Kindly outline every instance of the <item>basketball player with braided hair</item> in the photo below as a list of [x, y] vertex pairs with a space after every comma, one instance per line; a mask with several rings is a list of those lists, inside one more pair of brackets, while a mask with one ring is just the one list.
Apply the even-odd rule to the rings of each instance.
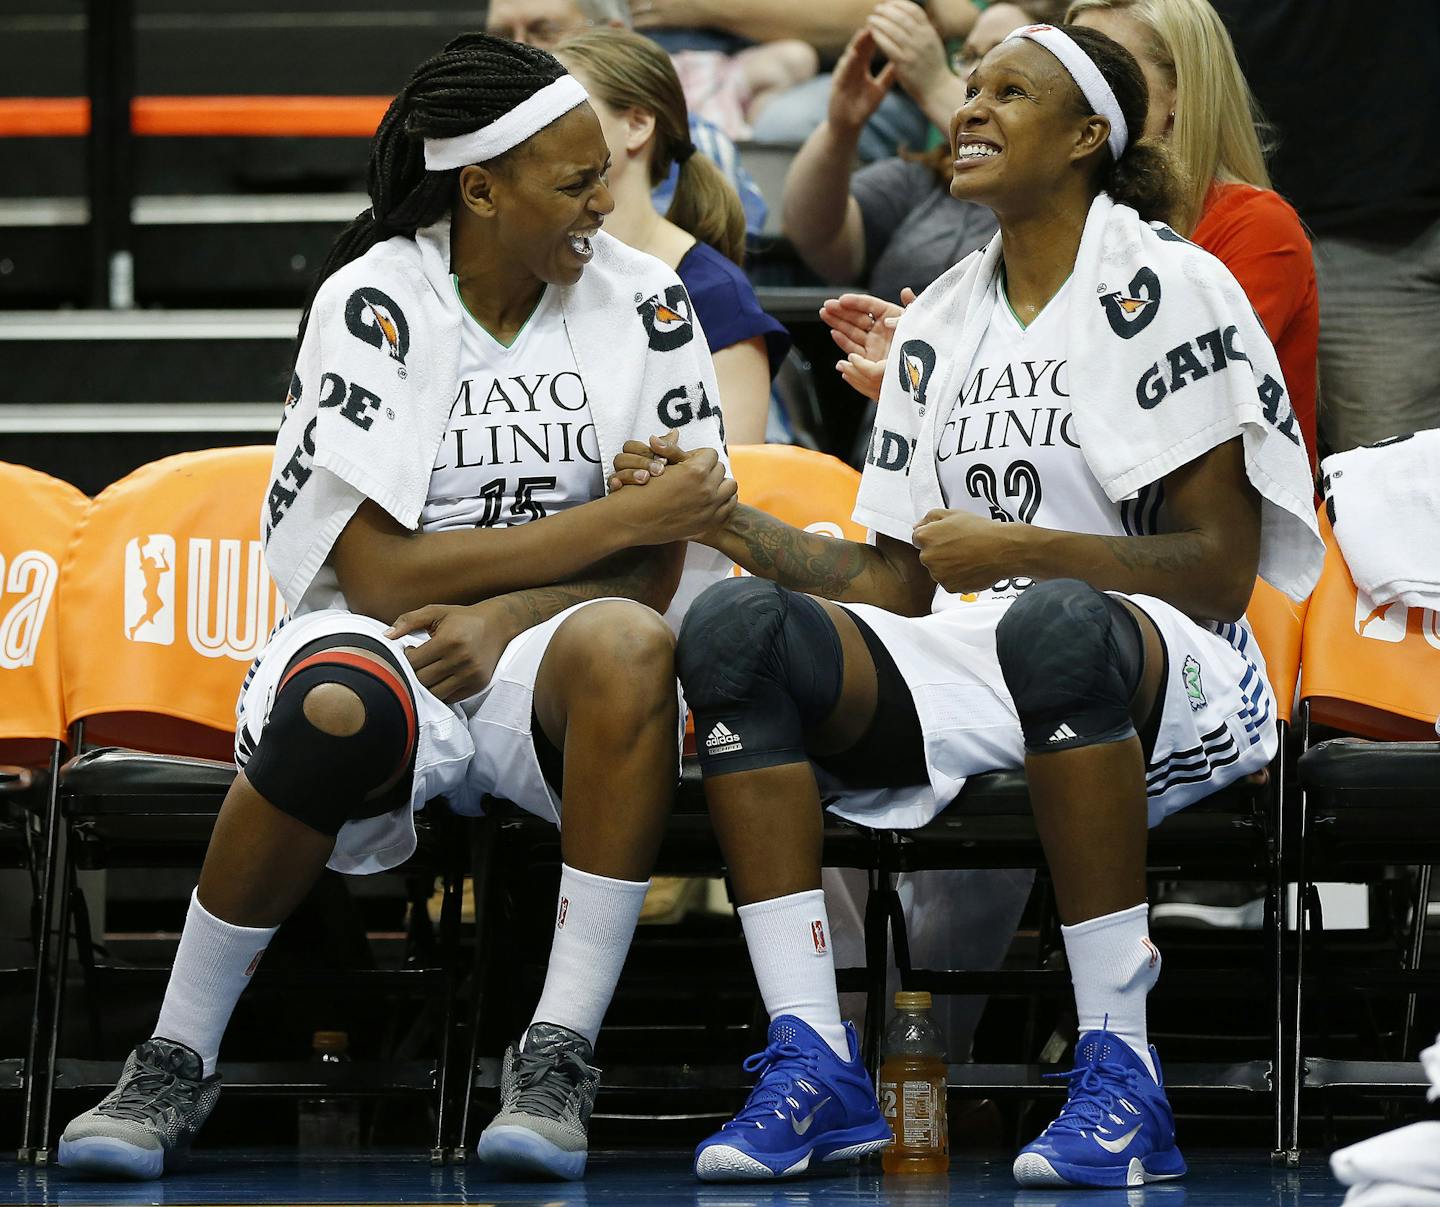
[[[218, 1050], [233, 1008], [272, 936], [326, 867], [358, 875], [400, 865], [416, 848], [412, 811], [438, 795], [463, 814], [491, 794], [563, 825], [561, 882], [548, 975], [532, 1023], [504, 1059], [501, 1112], [481, 1139], [480, 1156], [506, 1166], [566, 1178], [583, 1173], [596, 1085], [593, 1046], [627, 952], [677, 780], [679, 737], [673, 634], [686, 598], [725, 573], [724, 558], [684, 542], [723, 521], [734, 506], [713, 369], [683, 286], [667, 267], [600, 232], [610, 209], [607, 142], [582, 88], [548, 53], [483, 34], [462, 36], [415, 70], [374, 136], [368, 181], [372, 205], [339, 236], [300, 323], [295, 365], [261, 517], [267, 565], [290, 610], [247, 676], [238, 709], [235, 779], [218, 817], [153, 1036], [135, 1048], [113, 1093], [69, 1124], [59, 1144], [62, 1166], [104, 1176], [156, 1178], [187, 1148], [219, 1096]], [[650, 490], [607, 493], [601, 465], [658, 422], [690, 451]]]

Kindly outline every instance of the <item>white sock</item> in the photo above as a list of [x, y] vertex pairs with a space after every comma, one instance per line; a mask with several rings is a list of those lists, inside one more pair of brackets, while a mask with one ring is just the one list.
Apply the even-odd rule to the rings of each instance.
[[578, 870], [563, 863], [554, 935], [545, 984], [532, 1021], [561, 1025], [584, 1036], [594, 1046], [627, 956], [649, 883], [612, 879]]
[[222, 1038], [236, 1003], [278, 927], [256, 928], [232, 925], [208, 913], [194, 891], [160, 1013], [153, 1035], [187, 1045], [202, 1057], [205, 1077], [213, 1074]]
[[1153, 1077], [1156, 1073], [1149, 1053], [1145, 999], [1160, 975], [1161, 954], [1148, 936], [1148, 902], [1131, 908], [1061, 928], [1069, 962], [1077, 1009], [1079, 1035], [1104, 1028], [1126, 1042], [1141, 1058]]
[[829, 923], [823, 890], [817, 889], [742, 906], [738, 910], [760, 992], [770, 1019], [786, 1014], [798, 1017], [822, 1037], [842, 1060], [850, 1061], [849, 1041], [840, 1018], [834, 963], [829, 940]]

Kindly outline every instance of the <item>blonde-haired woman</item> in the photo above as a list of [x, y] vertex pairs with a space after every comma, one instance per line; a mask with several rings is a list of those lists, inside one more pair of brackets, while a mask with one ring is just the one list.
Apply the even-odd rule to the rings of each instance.
[[[696, 151], [689, 138], [687, 105], [671, 59], [653, 41], [625, 29], [603, 28], [576, 35], [556, 46], [555, 55], [585, 86], [611, 151], [608, 185], [616, 206], [606, 225], [616, 238], [667, 263], [682, 280], [695, 314], [677, 316], [676, 322], [698, 317], [714, 362], [729, 443], [763, 443], [770, 402], [770, 385], [792, 342], [784, 326], [762, 309], [741, 267], [746, 227], [739, 197], [714, 165]], [[650, 193], [678, 161], [681, 168], [670, 210], [663, 216], [654, 205]]]
[[1311, 245], [1293, 208], [1272, 189], [1257, 128], [1261, 118], [1223, 22], [1207, 0], [1072, 0], [1065, 21], [1104, 32], [1131, 52], [1144, 72], [1151, 99], [1144, 135], [1166, 138], [1189, 186], [1176, 228], [1221, 260], [1239, 281], [1258, 312], [1277, 351], [1313, 470], [1315, 462], [1316, 357], [1319, 321], [1318, 299]]

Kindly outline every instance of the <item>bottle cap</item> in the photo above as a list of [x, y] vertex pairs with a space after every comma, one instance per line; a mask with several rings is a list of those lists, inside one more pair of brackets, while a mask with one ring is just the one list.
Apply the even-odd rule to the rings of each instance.
[[336, 1031], [322, 1030], [313, 1032], [312, 1047], [314, 1051], [326, 1053], [345, 1053], [348, 1048], [348, 1033], [343, 1031]]
[[913, 1010], [930, 1009], [932, 1004], [932, 997], [929, 991], [900, 991], [895, 994], [894, 1005], [897, 1010]]

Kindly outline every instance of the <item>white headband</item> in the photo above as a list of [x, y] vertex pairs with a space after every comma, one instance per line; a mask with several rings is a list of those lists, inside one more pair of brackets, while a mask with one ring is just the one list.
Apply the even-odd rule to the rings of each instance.
[[467, 134], [446, 138], [428, 138], [423, 141], [426, 170], [439, 171], [485, 162], [513, 148], [590, 98], [576, 78], [567, 74], [546, 86], [485, 127]]
[[1003, 40], [1028, 39], [1040, 44], [1060, 61], [1080, 89], [1093, 112], [1107, 119], [1110, 125], [1108, 144], [1114, 160], [1118, 161], [1128, 144], [1128, 127], [1113, 90], [1091, 58], [1068, 34], [1048, 24], [1035, 24], [1015, 30]]

